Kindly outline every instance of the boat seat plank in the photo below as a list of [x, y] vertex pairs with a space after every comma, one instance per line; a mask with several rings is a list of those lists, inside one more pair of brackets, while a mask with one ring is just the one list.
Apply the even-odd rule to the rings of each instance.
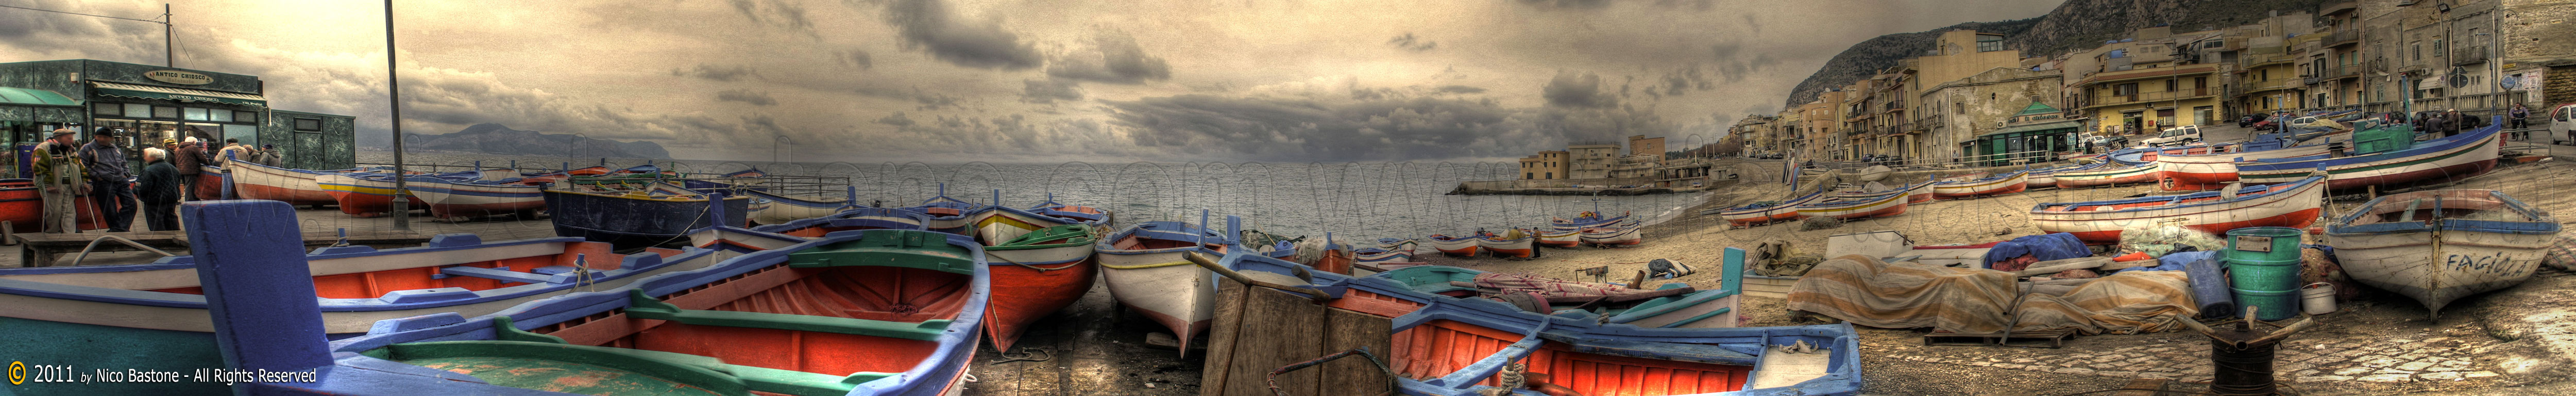
[[687, 310], [650, 298], [640, 289], [630, 289], [632, 306], [625, 311], [629, 318], [663, 320], [695, 325], [774, 329], [859, 335], [935, 342], [943, 332], [947, 330], [951, 321], [946, 319], [935, 319], [912, 323], [820, 316], [795, 315], [755, 312]]
[[548, 283], [552, 276], [548, 275], [510, 271], [504, 268], [485, 268], [465, 266], [446, 266], [440, 269], [441, 275], [458, 276], [463, 276], [519, 283]]
[[1566, 344], [1572, 351], [1584, 353], [1727, 365], [1752, 366], [1756, 363], [1756, 356], [1712, 345], [1590, 339], [1580, 339], [1560, 334], [1541, 334], [1548, 341]]

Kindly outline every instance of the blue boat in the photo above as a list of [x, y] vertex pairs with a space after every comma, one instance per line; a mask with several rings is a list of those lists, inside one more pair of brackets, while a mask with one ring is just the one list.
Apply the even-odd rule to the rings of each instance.
[[[304, 302], [316, 306], [317, 333], [334, 339], [365, 334], [377, 321], [434, 314], [488, 315], [519, 304], [580, 291], [616, 289], [655, 275], [703, 268], [720, 261], [715, 252], [703, 249], [650, 249], [636, 254], [614, 255], [607, 244], [566, 237], [487, 242], [472, 234], [444, 234], [419, 247], [380, 250], [363, 246], [321, 248], [294, 260], [263, 260], [256, 265], [293, 267], [305, 274]], [[224, 367], [216, 340], [217, 325], [209, 321], [208, 288], [201, 281], [201, 256], [173, 256], [147, 264], [0, 269], [0, 351], [10, 351], [9, 359], [53, 365], [177, 372]], [[125, 382], [75, 383], [30, 383], [14, 388], [22, 394], [226, 394], [224, 384], [191, 381], [172, 383]], [[290, 212], [282, 223], [266, 217], [211, 220], [295, 224]]]
[[1114, 221], [1114, 213], [1105, 210], [1087, 206], [1071, 205], [1056, 202], [1052, 193], [1048, 193], [1046, 201], [1028, 208], [1028, 211], [1042, 215], [1066, 219], [1094, 226], [1096, 228], [1109, 228]]
[[715, 226], [745, 226], [751, 196], [727, 197], [720, 193], [702, 193], [665, 182], [639, 182], [630, 184], [632, 189], [614, 184], [555, 184], [544, 190], [545, 205], [549, 208], [557, 235], [576, 237], [615, 244], [621, 249], [649, 246], [684, 240], [692, 231]]
[[[1424, 292], [1393, 278], [1428, 267], [1412, 267], [1366, 277], [1348, 277], [1256, 255], [1232, 254], [1219, 261], [1247, 277], [1319, 291], [1333, 298], [1324, 305], [1392, 319], [1392, 343], [1387, 356], [1403, 394], [1426, 396], [1471, 396], [1488, 394], [1505, 376], [1527, 379], [1507, 394], [1529, 396], [1552, 394], [1763, 395], [1850, 395], [1862, 387], [1858, 337], [1849, 324], [1742, 328], [1662, 328], [1603, 322], [1604, 318], [1580, 310], [1551, 315], [1527, 312], [1508, 304], [1479, 298], [1459, 298]], [[1730, 266], [1741, 268], [1741, 250], [1729, 248]], [[1523, 364], [1521, 373], [1505, 374], [1508, 366]]]
[[941, 183], [935, 196], [925, 200], [920, 204], [906, 209], [928, 214], [930, 221], [926, 225], [930, 231], [967, 235], [972, 235], [973, 222], [984, 211], [990, 210], [992, 205], [967, 202], [945, 195], [945, 184]]
[[2500, 136], [2503, 120], [2498, 116], [2486, 127], [2450, 136], [2415, 142], [2416, 133], [2408, 125], [2375, 125], [2362, 128], [2348, 140], [2350, 148], [2344, 152], [2313, 156], [2254, 160], [2236, 163], [2237, 179], [2247, 184], [2268, 184], [2292, 182], [2308, 176], [2311, 171], [2323, 170], [2329, 173], [2328, 187], [2333, 190], [2353, 190], [2376, 186], [2383, 189], [2453, 181], [2484, 174], [2496, 168], [2500, 157]]
[[[657, 394], [677, 389], [716, 394], [923, 396], [951, 394], [964, 386], [991, 287], [980, 247], [964, 236], [908, 230], [867, 230], [841, 233], [781, 249], [751, 253], [704, 269], [655, 276], [621, 289], [562, 296], [480, 316], [437, 314], [384, 321], [368, 334], [317, 345], [319, 340], [259, 339], [277, 349], [233, 360], [232, 367], [314, 365], [270, 371], [313, 371], [313, 380], [238, 384], [254, 394], [415, 395], [421, 394], [494, 395]], [[296, 319], [273, 322], [242, 322], [228, 330], [249, 337], [300, 333]], [[249, 297], [217, 296], [233, 305], [263, 298], [254, 292]]]

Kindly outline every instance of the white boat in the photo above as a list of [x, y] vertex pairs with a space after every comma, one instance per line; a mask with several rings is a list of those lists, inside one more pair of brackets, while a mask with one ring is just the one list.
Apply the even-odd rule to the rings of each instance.
[[1536, 243], [1540, 245], [1559, 247], [1571, 247], [1581, 244], [1580, 234], [1580, 230], [1564, 230], [1560, 231], [1540, 231]]
[[1521, 258], [1528, 258], [1533, 256], [1535, 252], [1535, 241], [1538, 235], [1519, 229], [1512, 229], [1500, 235], [1484, 235], [1477, 239], [1478, 247], [1498, 257]]
[[2503, 193], [2490, 190], [2436, 190], [2392, 194], [2375, 199], [2325, 227], [2325, 238], [2346, 273], [2356, 281], [2418, 300], [2436, 317], [2447, 304], [2462, 297], [2514, 286], [2528, 280], [2563, 227], [2547, 212], [2533, 208]]
[[2032, 221], [2041, 232], [2070, 233], [2089, 243], [2117, 243], [2126, 228], [2171, 224], [2213, 234], [2221, 234], [2237, 228], [2267, 226], [2303, 228], [2313, 225], [2321, 212], [2326, 185], [2324, 176], [2313, 176], [2290, 183], [2244, 187], [2243, 192], [2211, 191], [2179, 195], [2157, 196], [2071, 203], [2039, 203], [2028, 212]]
[[1797, 207], [1799, 214], [1805, 217], [1829, 217], [1846, 220], [1895, 216], [1905, 213], [1909, 200], [1909, 195], [1901, 191], [1891, 191], [1875, 196], [1856, 198], [1837, 198], [1836, 200], [1810, 203]]
[[829, 198], [783, 195], [752, 189], [733, 189], [737, 192], [751, 196], [768, 204], [767, 208], [754, 211], [751, 215], [751, 221], [764, 225], [781, 224], [803, 219], [828, 216], [855, 206], [848, 198]]
[[1182, 345], [1187, 345], [1201, 332], [1209, 327], [1214, 316], [1216, 275], [1187, 261], [1186, 255], [1195, 252], [1221, 257], [1234, 243], [1225, 236], [1212, 233], [1196, 225], [1175, 221], [1149, 221], [1125, 228], [1098, 241], [1096, 259], [1113, 297], [1121, 303], [1170, 329]]
[[1942, 199], [1954, 199], [2022, 192], [2027, 189], [2029, 172], [2019, 171], [2010, 174], [1971, 180], [1932, 182], [1935, 197]]
[[336, 205], [338, 201], [315, 180], [322, 175], [352, 172], [357, 170], [316, 171], [268, 166], [248, 161], [234, 161], [229, 174], [233, 184], [234, 194], [241, 199], [252, 199], [282, 201], [294, 205]]
[[2257, 160], [2314, 156], [2328, 154], [2329, 145], [2316, 145], [2289, 147], [2267, 150], [2210, 154], [2178, 155], [2171, 154], [2158, 156], [2155, 161], [2162, 178], [2161, 187], [2166, 190], [2204, 190], [2213, 189], [2238, 180], [2236, 162]]
[[544, 210], [543, 185], [520, 182], [463, 182], [433, 177], [413, 176], [407, 179], [406, 190], [419, 200], [425, 202], [434, 218], [451, 219], [516, 214], [523, 218], [532, 218], [533, 211]]
[[1457, 256], [1473, 256], [1478, 253], [1480, 246], [1478, 242], [1480, 238], [1470, 235], [1454, 237], [1443, 234], [1435, 234], [1428, 237], [1431, 246], [1440, 253]]
[[1860, 182], [1873, 182], [1883, 180], [1892, 174], [1892, 169], [1883, 165], [1873, 165], [1857, 171], [1856, 176]]
[[1583, 230], [1579, 236], [1583, 243], [1598, 245], [1634, 245], [1642, 243], [1642, 235], [1639, 227], [1625, 227], [1621, 228], [1597, 228]]

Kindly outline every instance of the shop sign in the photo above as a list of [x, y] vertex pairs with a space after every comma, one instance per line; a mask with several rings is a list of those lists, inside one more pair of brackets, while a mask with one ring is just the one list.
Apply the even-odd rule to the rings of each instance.
[[174, 84], [193, 85], [199, 85], [208, 84], [214, 81], [212, 77], [204, 74], [177, 70], [157, 70], [144, 73], [145, 77], [157, 81]]

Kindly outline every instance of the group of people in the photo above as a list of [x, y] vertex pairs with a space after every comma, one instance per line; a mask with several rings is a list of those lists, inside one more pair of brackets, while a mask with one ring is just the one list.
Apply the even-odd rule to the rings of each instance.
[[101, 129], [92, 134], [92, 141], [85, 144], [77, 142], [77, 131], [56, 128], [47, 140], [33, 148], [31, 169], [44, 204], [43, 233], [71, 233], [79, 231], [75, 199], [89, 199], [99, 224], [111, 232], [129, 232], [135, 216], [142, 215], [152, 231], [179, 231], [176, 205], [200, 195], [195, 189], [200, 178], [207, 176], [202, 165], [226, 166], [238, 160], [274, 164], [274, 149], [254, 149], [227, 138], [224, 147], [211, 150], [195, 136], [179, 139], [164, 139], [158, 147], [143, 147], [140, 152], [145, 164], [139, 175], [130, 170], [124, 148], [119, 146], [118, 129]]

